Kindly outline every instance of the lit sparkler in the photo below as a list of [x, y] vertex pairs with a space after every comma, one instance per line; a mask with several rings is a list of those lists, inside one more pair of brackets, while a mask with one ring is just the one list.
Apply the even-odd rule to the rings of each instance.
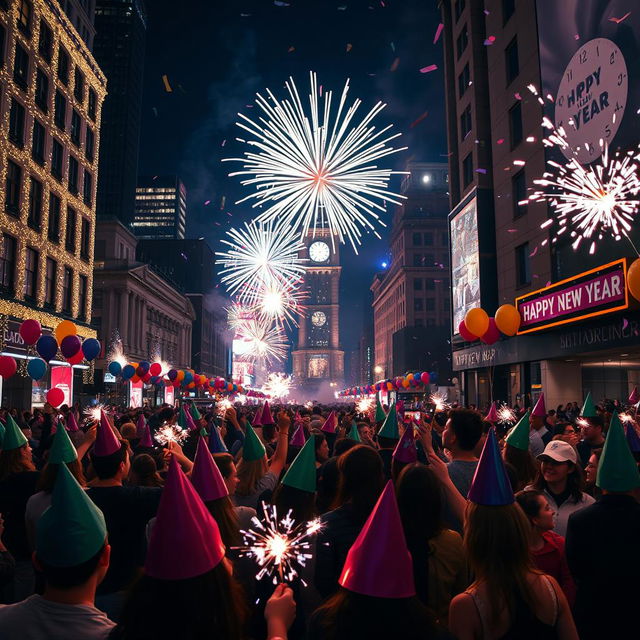
[[164, 423], [154, 436], [155, 440], [161, 445], [165, 447], [169, 446], [171, 442], [175, 442], [179, 444], [183, 443], [189, 435], [188, 430], [184, 430], [178, 426], [173, 424]]
[[285, 398], [289, 395], [292, 384], [292, 378], [282, 373], [270, 373], [266, 381], [261, 390], [262, 392], [268, 395], [273, 399], [281, 399]]
[[435, 411], [439, 412], [441, 411], [445, 411], [450, 408], [450, 404], [447, 401], [447, 396], [437, 392], [431, 394], [429, 398], [429, 402], [435, 406]]
[[365, 397], [359, 398], [356, 403], [356, 409], [358, 413], [364, 414], [368, 413], [374, 409], [375, 405], [375, 400], [369, 397]]
[[115, 330], [111, 341], [111, 345], [107, 355], [107, 362], [118, 362], [123, 367], [128, 364], [128, 360], [124, 354], [122, 342], [119, 332]]
[[83, 414], [86, 418], [90, 420], [99, 422], [101, 418], [101, 411], [105, 410], [105, 404], [98, 404], [91, 407], [84, 408]]
[[628, 413], [623, 413], [625, 412], [618, 414], [618, 416], [620, 420], [623, 424], [626, 423], [632, 423], [634, 422], [634, 418]]
[[253, 201], [253, 207], [266, 207], [257, 219], [264, 222], [280, 220], [298, 230], [302, 237], [312, 228], [327, 226], [343, 243], [348, 239], [354, 249], [360, 244], [363, 230], [376, 232], [373, 222], [383, 223], [377, 214], [386, 212], [386, 202], [400, 204], [404, 197], [389, 190], [388, 185], [392, 174], [401, 173], [378, 167], [380, 160], [407, 148], [394, 148], [388, 144], [402, 134], [386, 135], [392, 125], [377, 130], [371, 121], [387, 106], [379, 101], [357, 125], [354, 119], [361, 102], [357, 98], [350, 107], [346, 106], [350, 81], [345, 83], [336, 111], [332, 110], [333, 92], [319, 92], [315, 72], [310, 72], [309, 110], [304, 106], [292, 77], [285, 84], [290, 98], [279, 101], [268, 88], [266, 98], [257, 93], [256, 104], [264, 114], [257, 122], [241, 114], [237, 124], [254, 139], [242, 140], [251, 150], [245, 152], [244, 157], [225, 160], [243, 162], [243, 169], [229, 175], [248, 176], [241, 183], [256, 189], [238, 202]]
[[216, 414], [220, 417], [224, 417], [228, 409], [233, 407], [233, 403], [227, 398], [224, 397], [216, 401]]
[[585, 427], [589, 426], [589, 421], [584, 418], [580, 417], [576, 419], [576, 424], [581, 427]]
[[503, 404], [498, 408], [497, 412], [498, 418], [497, 422], [504, 425], [507, 424], [515, 424], [517, 421], [517, 417], [515, 411], [507, 405]]

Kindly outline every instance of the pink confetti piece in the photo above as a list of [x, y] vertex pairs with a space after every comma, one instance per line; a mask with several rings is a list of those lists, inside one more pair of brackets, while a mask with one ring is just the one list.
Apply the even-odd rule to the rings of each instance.
[[521, 96], [519, 92], [515, 92], [514, 95], [514, 97], [518, 100], [522, 100]]
[[323, 87], [323, 85], [320, 85], [319, 88], [319, 97], [322, 97]]
[[490, 36], [485, 40], [483, 44], [486, 46], [490, 46], [493, 45], [496, 40], [496, 37], [492, 35], [493, 36]]
[[623, 318], [623, 330], [624, 330], [628, 327], [629, 323], [627, 319], [625, 318]]
[[536, 246], [532, 252], [529, 255], [530, 258], [535, 256], [537, 254], [538, 250], [538, 246]]
[[439, 39], [444, 27], [443, 23], [440, 23], [437, 28], [434, 36], [433, 43], [434, 44], [436, 44], [438, 40]]
[[485, 9], [484, 12], [484, 14], [488, 16], [489, 14], [490, 16], [490, 11], [489, 11]]
[[517, 229], [514, 229], [512, 228], [507, 230], [508, 233], [516, 233], [517, 231]]
[[400, 62], [400, 58], [398, 57], [396, 57], [393, 62], [390, 68], [390, 72], [394, 72], [396, 71], [398, 67]]
[[346, 48], [346, 52], [350, 52], [352, 48], [352, 44], [351, 43], [347, 43]]
[[211, 201], [209, 200], [208, 200], [204, 202], [204, 206], [208, 206], [209, 205]]
[[437, 65], [433, 64], [428, 66], [427, 66], [420, 69], [420, 73], [428, 73], [437, 70]]
[[547, 281], [546, 285], [545, 286], [547, 287], [551, 285], [551, 281]]
[[475, 171], [478, 173], [483, 174], [487, 174], [487, 170], [483, 168], [477, 168]]
[[580, 37], [579, 34], [575, 34], [574, 37], [575, 40], [579, 40]]
[[416, 119], [410, 126], [410, 128], [413, 128], [428, 116], [428, 111], [426, 111]]
[[501, 138], [497, 140], [497, 144], [500, 145], [504, 143], [504, 138]]
[[609, 21], [614, 22], [617, 24], [619, 24], [628, 18], [631, 14], [631, 12], [629, 12], [626, 14], [621, 18], [610, 17], [609, 20]]

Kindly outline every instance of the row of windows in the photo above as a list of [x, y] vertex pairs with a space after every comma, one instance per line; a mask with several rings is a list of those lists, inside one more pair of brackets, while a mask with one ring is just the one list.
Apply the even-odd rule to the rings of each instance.
[[[436, 311], [436, 300], [432, 296], [427, 298], [414, 298], [414, 312], [429, 311]], [[443, 311], [448, 312], [449, 310], [449, 300], [443, 297], [441, 306]]]
[[[414, 247], [419, 246], [434, 246], [434, 239], [437, 240], [437, 235], [432, 232], [426, 232], [422, 233], [418, 232], [414, 232], [412, 235], [412, 244]], [[448, 235], [446, 232], [442, 232], [440, 235], [441, 244], [448, 247]]]

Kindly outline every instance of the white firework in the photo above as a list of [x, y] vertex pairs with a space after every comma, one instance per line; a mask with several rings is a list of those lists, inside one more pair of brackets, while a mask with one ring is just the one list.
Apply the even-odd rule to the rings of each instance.
[[242, 344], [242, 354], [246, 359], [270, 363], [275, 360], [280, 361], [286, 357], [287, 349], [289, 345], [287, 337], [280, 325], [271, 322], [254, 318], [245, 322], [239, 329], [236, 335], [237, 342]]
[[373, 398], [366, 396], [359, 398], [356, 402], [356, 411], [361, 414], [365, 414], [371, 412], [375, 407], [375, 401]]
[[129, 362], [124, 353], [121, 337], [117, 328], [113, 333], [113, 335], [110, 348], [107, 355], [107, 362], [118, 362], [123, 367]]
[[227, 320], [229, 328], [235, 331], [241, 329], [245, 322], [255, 319], [255, 313], [251, 308], [234, 301], [231, 306], [225, 309], [227, 313]]
[[305, 309], [303, 302], [306, 297], [305, 291], [291, 284], [285, 283], [272, 286], [260, 286], [256, 296], [257, 300], [255, 306], [252, 308], [261, 319], [265, 319], [270, 322], [274, 321], [279, 324], [286, 323], [294, 326], [298, 326], [296, 316], [303, 315]]
[[289, 394], [291, 389], [292, 383], [291, 377], [281, 373], [270, 373], [264, 385], [262, 386], [261, 391], [269, 396], [273, 399], [285, 399]]
[[228, 175], [251, 176], [242, 180], [242, 184], [255, 190], [238, 202], [251, 201], [253, 207], [263, 207], [257, 219], [263, 221], [282, 220], [305, 236], [311, 228], [326, 227], [343, 242], [349, 241], [357, 253], [356, 245], [360, 244], [363, 230], [376, 232], [374, 222], [384, 225], [378, 214], [386, 211], [386, 203], [400, 204], [404, 197], [388, 190], [391, 175], [401, 173], [377, 166], [381, 160], [408, 147], [394, 148], [388, 144], [402, 134], [387, 135], [392, 125], [377, 130], [371, 121], [387, 106], [380, 101], [357, 123], [355, 116], [362, 102], [357, 98], [349, 108], [347, 104], [349, 83], [347, 79], [336, 109], [332, 108], [333, 94], [330, 90], [319, 96], [316, 74], [311, 72], [308, 110], [303, 104], [292, 77], [285, 84], [289, 98], [280, 101], [267, 88], [267, 97], [257, 94], [256, 103], [264, 115], [255, 121], [241, 114], [237, 125], [251, 135], [249, 140], [237, 139], [251, 148], [242, 157], [225, 160], [243, 162], [243, 169]]

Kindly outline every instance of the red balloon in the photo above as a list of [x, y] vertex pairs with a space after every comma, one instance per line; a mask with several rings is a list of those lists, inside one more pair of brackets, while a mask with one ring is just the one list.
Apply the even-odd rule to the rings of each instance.
[[15, 359], [10, 356], [0, 356], [0, 376], [5, 379], [7, 379], [14, 375], [17, 369], [17, 365]]
[[429, 383], [430, 379], [430, 374], [427, 372], [422, 372], [420, 378], [422, 383], [426, 385], [427, 384]]
[[54, 387], [49, 390], [46, 395], [47, 402], [56, 408], [63, 404], [64, 400], [64, 392], [60, 388]]
[[75, 354], [67, 358], [66, 358], [69, 363], [73, 365], [75, 364], [79, 364], [83, 361], [84, 357], [82, 350], [80, 350]]
[[40, 324], [37, 320], [31, 319], [27, 319], [22, 322], [19, 329], [19, 332], [24, 341], [27, 345], [31, 345], [35, 344], [42, 334], [42, 329]]
[[146, 384], [150, 380], [152, 376], [149, 370], [142, 378], [142, 379]]
[[468, 342], [473, 342], [477, 340], [477, 337], [468, 330], [464, 321], [464, 320], [459, 323], [458, 330], [459, 333], [464, 340]]
[[479, 339], [484, 343], [488, 345], [492, 345], [500, 339], [500, 332], [495, 322], [495, 318], [489, 318], [489, 327], [483, 336]]
[[154, 376], [158, 376], [161, 374], [162, 368], [161, 364], [156, 362], [155, 362], [150, 365], [149, 372]]

